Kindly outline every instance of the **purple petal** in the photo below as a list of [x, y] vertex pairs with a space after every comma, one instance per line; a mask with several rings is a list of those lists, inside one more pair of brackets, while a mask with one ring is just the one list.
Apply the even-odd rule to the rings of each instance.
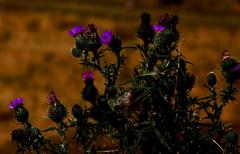
[[11, 102], [8, 106], [9, 109], [11, 109], [15, 108]]
[[14, 98], [16, 99], [12, 100], [8, 106], [8, 108], [12, 109], [17, 107], [18, 106], [23, 104], [24, 100], [25, 99], [18, 97], [20, 98]]
[[102, 32], [100, 38], [102, 44], [109, 44], [110, 40], [111, 42], [112, 36], [112, 32], [110, 31], [104, 31], [106, 32]]
[[88, 71], [84, 73], [83, 74], [83, 79], [84, 81], [89, 80], [94, 80], [94, 76], [93, 71]]
[[165, 26], [156, 24], [154, 25], [152, 25], [152, 29], [156, 32], [161, 32], [165, 30]]
[[80, 34], [84, 32], [85, 31], [84, 27], [80, 25], [81, 26], [75, 26], [69, 30], [69, 34], [73, 37], [75, 37]]
[[237, 64], [237, 65], [233, 67], [230, 71], [235, 73], [239, 73], [240, 75], [240, 63]]

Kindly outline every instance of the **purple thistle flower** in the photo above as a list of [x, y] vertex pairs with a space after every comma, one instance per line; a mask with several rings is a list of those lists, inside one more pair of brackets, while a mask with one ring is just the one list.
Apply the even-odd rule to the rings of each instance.
[[80, 25], [81, 26], [75, 26], [69, 30], [69, 34], [73, 37], [75, 37], [80, 34], [84, 32], [85, 31], [84, 27]]
[[93, 81], [94, 80], [94, 76], [93, 71], [88, 71], [84, 73], [83, 74], [83, 79], [85, 82], [88, 81]]
[[156, 32], [161, 32], [165, 30], [165, 26], [156, 24], [154, 24], [153, 26], [152, 24], [152, 29]]
[[9, 109], [14, 109], [23, 104], [24, 101], [23, 98], [19, 98], [21, 97], [17, 98], [16, 98], [13, 100], [11, 102], [8, 106]]
[[49, 104], [52, 105], [59, 102], [58, 98], [55, 93], [54, 91], [53, 91], [49, 93], [48, 100]]
[[102, 44], [110, 44], [108, 43], [112, 40], [112, 36], [113, 36], [111, 31], [104, 31], [106, 32], [102, 32], [100, 38]]
[[230, 71], [236, 73], [240, 75], [240, 63], [236, 64], [232, 69], [231, 67]]

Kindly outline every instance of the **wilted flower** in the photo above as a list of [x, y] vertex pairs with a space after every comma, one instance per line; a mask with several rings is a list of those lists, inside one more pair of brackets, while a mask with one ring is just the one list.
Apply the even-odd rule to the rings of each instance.
[[133, 98], [132, 92], [125, 92], [123, 96], [119, 98], [118, 102], [120, 106], [125, 107], [127, 107], [131, 105]]
[[48, 100], [50, 105], [51, 105], [48, 111], [48, 117], [53, 121], [57, 123], [61, 122], [66, 115], [67, 115], [67, 111], [64, 105], [60, 103], [60, 102], [54, 91], [53, 91], [49, 93]]
[[48, 100], [49, 104], [52, 105], [59, 102], [58, 98], [55, 93], [54, 91], [53, 91], [49, 93]]
[[111, 42], [112, 36], [113, 36], [111, 31], [104, 31], [106, 32], [102, 32], [100, 38], [102, 44], [109, 44], [110, 40]]
[[156, 32], [161, 32], [165, 30], [165, 26], [156, 24], [154, 24], [153, 26], [152, 24], [152, 29]]
[[95, 25], [93, 24], [89, 24], [87, 28], [87, 34], [90, 38], [93, 34], [96, 34], [97, 33], [97, 29]]
[[80, 34], [84, 32], [84, 27], [80, 25], [81, 26], [75, 26], [69, 30], [69, 34], [73, 37], [75, 37]]
[[21, 97], [17, 98], [16, 98], [13, 100], [11, 102], [8, 106], [9, 109], [14, 109], [23, 104], [24, 101], [23, 98], [19, 98]]
[[231, 57], [231, 55], [228, 50], [224, 50], [226, 51], [223, 51], [222, 55], [221, 60], [223, 60], [227, 58]]
[[176, 26], [178, 23], [179, 19], [177, 15], [173, 15], [165, 14], [164, 15], [160, 17], [159, 25], [163, 25], [170, 29], [175, 31], [176, 30]]
[[94, 80], [94, 76], [93, 71], [88, 71], [84, 73], [83, 74], [83, 79], [85, 82], [89, 81], [93, 81]]

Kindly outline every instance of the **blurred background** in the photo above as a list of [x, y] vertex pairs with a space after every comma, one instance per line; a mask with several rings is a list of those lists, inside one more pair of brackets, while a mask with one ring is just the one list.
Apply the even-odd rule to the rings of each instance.
[[[219, 68], [220, 57], [223, 50], [228, 49], [232, 54], [240, 59], [240, 0], [207, 0], [209, 1], [198, 0], [89, 0], [0, 0], [0, 112], [0, 152], [5, 153], [14, 153], [15, 147], [11, 140], [10, 135], [12, 129], [20, 126], [13, 118], [13, 112], [6, 107], [10, 101], [16, 97], [23, 97], [25, 100], [25, 105], [30, 111], [30, 119], [34, 125], [39, 127], [44, 128], [51, 123], [46, 119], [48, 106], [47, 97], [50, 91], [55, 90], [57, 94], [66, 105], [70, 112], [70, 107], [76, 103], [85, 104], [80, 96], [81, 91], [83, 87], [82, 75], [83, 69], [79, 64], [79, 60], [74, 58], [70, 54], [70, 50], [74, 44], [74, 39], [69, 36], [68, 30], [75, 25], [95, 23], [98, 28], [99, 32], [111, 29], [114, 34], [121, 36], [124, 45], [134, 44], [137, 41], [136, 28], [140, 21], [140, 16], [142, 12], [149, 12], [152, 16], [152, 23], [157, 23], [160, 15], [164, 13], [171, 13], [176, 14], [180, 17], [180, 22], [178, 26], [181, 36], [179, 43], [179, 48], [185, 56], [187, 60], [193, 63], [189, 68], [191, 72], [197, 75], [197, 82], [196, 86], [193, 90], [192, 95], [199, 96], [206, 94], [206, 90], [202, 85], [205, 81], [205, 76], [211, 71], [215, 71], [218, 76], [219, 83], [223, 81]], [[239, 98], [227, 106], [222, 117], [223, 121], [233, 123], [234, 128], [240, 130], [240, 116], [238, 116], [240, 109], [240, 103]], [[139, 56], [137, 52], [132, 50], [124, 52], [128, 58], [127, 63], [128, 67], [123, 69], [122, 68], [121, 79], [130, 77], [134, 67], [138, 64]], [[102, 77], [96, 73], [96, 86], [103, 90], [103, 86]], [[236, 84], [240, 87], [240, 83]], [[222, 88], [219, 84], [218, 88]]]

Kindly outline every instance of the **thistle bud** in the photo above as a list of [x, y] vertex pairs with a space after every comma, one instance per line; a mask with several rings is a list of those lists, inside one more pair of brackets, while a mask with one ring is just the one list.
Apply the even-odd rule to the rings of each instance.
[[177, 31], [173, 31], [168, 29], [165, 29], [164, 31], [160, 33], [156, 33], [156, 34], [153, 40], [153, 44], [156, 50], [160, 52], [160, 54], [169, 54], [172, 49], [172, 43], [177, 41], [179, 37], [179, 35]]
[[176, 26], [178, 23], [179, 19], [177, 15], [173, 15], [165, 14], [161, 16], [158, 24], [166, 26], [167, 28], [175, 31], [176, 30]]
[[67, 113], [66, 109], [64, 105], [60, 103], [56, 103], [58, 104], [51, 105], [48, 111], [48, 117], [53, 121], [56, 123], [60, 123], [64, 118], [67, 114]]
[[99, 37], [98, 34], [96, 26], [93, 24], [89, 24], [87, 30], [87, 42], [85, 43], [87, 48], [87, 50], [89, 50], [95, 52], [101, 47], [101, 42]]
[[87, 43], [87, 39], [82, 35], [79, 35], [81, 36], [76, 37], [75, 44], [77, 49], [81, 51], [85, 49]]
[[238, 62], [235, 58], [231, 57], [224, 57], [226, 58], [222, 59], [221, 64], [220, 62], [221, 69], [225, 71], [229, 71], [235, 66], [239, 63]]
[[225, 55], [225, 58], [223, 58], [220, 64], [220, 65], [222, 72], [223, 75], [226, 80], [230, 82], [233, 82], [239, 78], [239, 75], [240, 73], [236, 73], [238, 72], [234, 71], [234, 68], [238, 68], [235, 66], [238, 66], [238, 62], [235, 58], [228, 56], [226, 57]]
[[92, 71], [87, 71], [89, 72], [85, 72], [83, 75], [83, 79], [85, 82], [85, 87], [84, 87], [82, 92], [82, 96], [84, 99], [93, 103], [96, 99], [98, 95], [98, 92], [96, 88], [93, 83], [94, 79], [94, 76]]
[[216, 84], [217, 80], [216, 76], [214, 72], [210, 72], [207, 76], [207, 81], [208, 85], [212, 87]]
[[154, 32], [151, 25], [150, 24], [151, 18], [150, 14], [146, 13], [143, 13], [141, 17], [141, 23], [137, 31], [138, 37], [142, 39], [143, 41], [147, 43], [151, 42], [154, 35]]
[[96, 99], [98, 95], [98, 92], [95, 86], [93, 85], [95, 84], [86, 84], [86, 85], [83, 90], [82, 93], [82, 97], [86, 100], [90, 102], [94, 102]]
[[121, 51], [122, 43], [121, 39], [119, 37], [113, 36], [110, 42], [109, 43], [109, 47], [117, 54]]
[[88, 50], [92, 51], [96, 51], [101, 47], [101, 43], [99, 37], [97, 36], [92, 37], [94, 38], [89, 38], [87, 42], [87, 46]]
[[14, 109], [15, 113], [15, 118], [18, 122], [22, 122], [23, 123], [27, 122], [29, 117], [29, 113], [28, 110], [23, 107], [23, 102], [24, 102], [23, 98], [17, 98], [13, 100], [12, 100], [10, 104], [9, 103], [8, 108], [13, 109]]
[[82, 51], [76, 48], [72, 48], [71, 50], [71, 54], [73, 57], [77, 57], [76, 58], [81, 56]]
[[178, 36], [179, 34], [178, 33], [168, 29], [165, 30], [161, 33], [157, 33], [154, 38], [154, 43], [156, 44], [158, 42], [162, 44], [167, 44], [165, 43], [173, 44], [171, 43], [177, 41], [179, 36]]
[[17, 107], [15, 110], [15, 119], [19, 122], [26, 123], [27, 122], [29, 117], [29, 113], [27, 109], [25, 109], [22, 105], [21, 107]]
[[145, 12], [145, 14], [144, 12], [141, 16], [141, 24], [144, 25], [150, 25], [151, 17], [151, 15], [150, 14]]
[[65, 106], [62, 104], [60, 102], [58, 98], [55, 93], [56, 92], [51, 91], [53, 92], [50, 92], [48, 99], [50, 105], [51, 105], [48, 111], [48, 117], [53, 121], [57, 123], [61, 122], [67, 114], [67, 112]]

